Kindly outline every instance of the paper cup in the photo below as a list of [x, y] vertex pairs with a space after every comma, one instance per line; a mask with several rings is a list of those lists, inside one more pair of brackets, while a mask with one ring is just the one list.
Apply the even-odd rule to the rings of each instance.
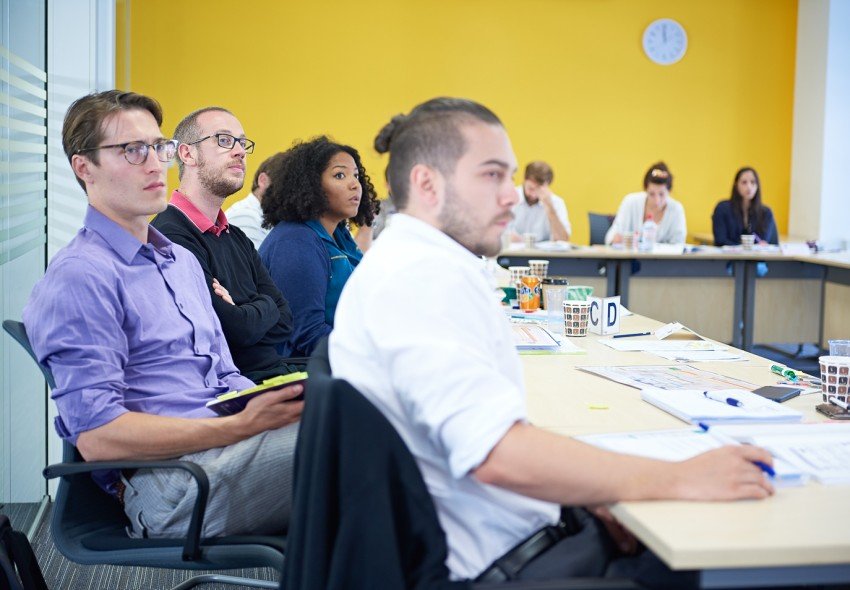
[[563, 301], [565, 335], [569, 337], [583, 337], [587, 335], [588, 331], [588, 326], [590, 303], [586, 301]]
[[531, 274], [529, 266], [510, 266], [508, 268], [510, 275], [510, 286], [516, 287], [520, 280], [522, 276], [527, 276]]
[[848, 388], [850, 388], [850, 357], [844, 356], [821, 356], [819, 359], [822, 393], [823, 401], [828, 402], [832, 400], [829, 398], [836, 398], [843, 403], [848, 403]]
[[623, 239], [623, 246], [624, 250], [636, 250], [638, 243], [637, 232], [625, 232], [622, 237]]
[[524, 244], [527, 249], [533, 249], [536, 244], [536, 238], [535, 234], [531, 233], [523, 233]]
[[583, 285], [569, 285], [566, 289], [566, 301], [586, 301], [588, 297], [592, 296], [594, 291], [594, 287]]
[[538, 276], [541, 280], [547, 277], [548, 273], [549, 260], [529, 260], [528, 265], [529, 263], [530, 273], [533, 275]]
[[741, 234], [741, 243], [744, 250], [748, 251], [753, 249], [755, 242], [755, 235], [751, 234]]
[[829, 340], [829, 351], [830, 356], [841, 356], [846, 357], [850, 356], [850, 340]]

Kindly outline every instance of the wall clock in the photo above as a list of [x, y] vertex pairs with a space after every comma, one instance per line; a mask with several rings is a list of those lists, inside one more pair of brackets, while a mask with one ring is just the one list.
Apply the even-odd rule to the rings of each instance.
[[643, 35], [643, 50], [652, 61], [661, 65], [671, 65], [681, 60], [687, 49], [687, 35], [681, 24], [672, 19], [665, 18], [656, 20], [647, 26]]

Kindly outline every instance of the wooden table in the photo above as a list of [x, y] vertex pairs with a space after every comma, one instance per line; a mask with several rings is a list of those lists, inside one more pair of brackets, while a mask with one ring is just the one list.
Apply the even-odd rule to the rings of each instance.
[[[778, 489], [774, 497], [760, 501], [714, 502], [626, 502], [615, 505], [612, 512], [673, 570], [699, 569], [701, 586], [705, 588], [850, 583], [850, 486], [823, 486], [813, 481], [802, 487]], [[535, 425], [566, 435], [682, 428], [687, 424], [641, 400], [637, 390], [579, 370], [578, 366], [667, 365], [671, 362], [647, 353], [621, 353], [599, 343], [596, 335], [571, 340], [589, 352], [585, 355], [522, 356], [528, 391], [529, 417]], [[694, 363], [698, 367], [762, 385], [775, 384], [778, 377], [769, 371], [769, 360], [746, 353], [747, 361], [731, 363]], [[817, 393], [792, 399], [786, 404], [804, 412], [806, 420], [819, 421], [826, 419], [813, 408], [822, 401]], [[622, 318], [622, 332], [637, 332], [656, 328], [660, 323], [638, 316]]]
[[624, 305], [636, 312], [665, 322], [679, 321], [705, 336], [748, 350], [756, 343], [787, 342], [817, 342], [824, 348], [829, 338], [850, 338], [850, 253], [787, 256], [780, 252], [704, 250], [686, 254], [661, 254], [630, 251], [603, 246], [593, 246], [574, 250], [558, 251], [536, 250], [507, 250], [496, 258], [501, 266], [525, 265], [529, 259], [541, 258], [550, 260], [549, 275], [566, 275], [573, 284], [589, 284], [600, 295], [619, 295]]

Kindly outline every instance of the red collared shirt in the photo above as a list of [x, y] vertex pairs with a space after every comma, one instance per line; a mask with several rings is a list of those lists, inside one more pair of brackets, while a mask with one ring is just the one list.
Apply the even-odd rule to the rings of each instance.
[[219, 209], [215, 223], [210, 220], [183, 194], [178, 190], [174, 190], [170, 204], [175, 207], [187, 216], [190, 221], [203, 233], [211, 233], [218, 237], [230, 226], [223, 210]]

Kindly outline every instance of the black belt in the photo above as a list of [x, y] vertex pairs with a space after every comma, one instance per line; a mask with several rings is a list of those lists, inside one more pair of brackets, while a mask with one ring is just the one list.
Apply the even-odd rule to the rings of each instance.
[[570, 511], [564, 509], [561, 521], [556, 525], [547, 526], [539, 530], [517, 545], [495, 561], [476, 578], [475, 582], [502, 582], [516, 579], [520, 570], [533, 560], [548, 550], [560, 541], [579, 532], [583, 527]]

